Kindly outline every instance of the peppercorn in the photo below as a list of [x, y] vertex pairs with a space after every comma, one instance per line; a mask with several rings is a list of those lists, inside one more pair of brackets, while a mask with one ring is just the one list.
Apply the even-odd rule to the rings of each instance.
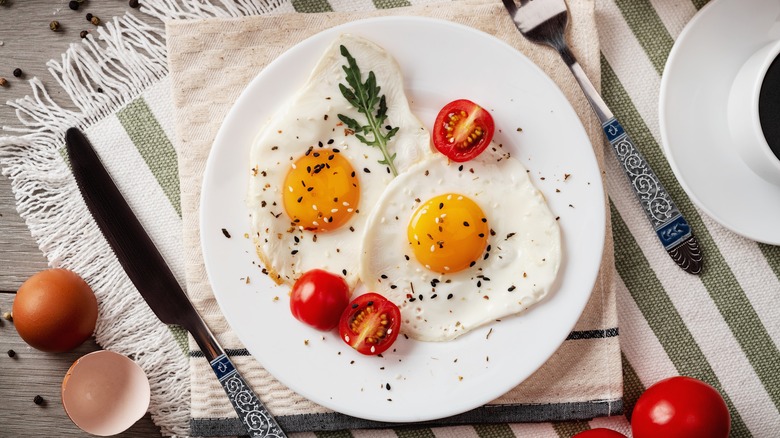
[[5, 5], [6, 1], [7, 0], [0, 0], [0, 5]]
[[42, 405], [44, 402], [44, 400], [42, 396], [38, 395], [36, 395], [33, 400], [33, 402], [37, 405]]
[[104, 90], [100, 87], [98, 87], [97, 90], [98, 93], [104, 93]]
[[1, 77], [0, 78], [0, 86], [4, 87], [7, 86], [8, 82], [5, 78]]
[[12, 350], [8, 350], [7, 353], [10, 358], [14, 358], [16, 355], [15, 351], [11, 349]]
[[87, 13], [86, 15], [86, 19], [87, 21], [91, 21], [93, 16], [91, 13]]
[[21, 77], [23, 72], [22, 71], [20, 68], [17, 68], [13, 70], [13, 75], [18, 78]]
[[68, 3], [69, 8], [73, 10], [78, 10], [80, 5], [78, 1], [72, 0]]
[[80, 36], [82, 39], [87, 37], [87, 36], [89, 32], [85, 30], [84, 30], [80, 32]]
[[93, 16], [90, 21], [92, 24], [96, 26], [100, 24], [100, 20], [97, 16]]
[[139, 0], [129, 0], [129, 5], [131, 8], [135, 8], [139, 7]]
[[50, 22], [50, 28], [52, 31], [56, 31], [59, 30], [60, 26], [59, 22], [55, 20]]
[[8, 312], [4, 312], [2, 316], [5, 320], [11, 321], [13, 320], [13, 316], [12, 313]]

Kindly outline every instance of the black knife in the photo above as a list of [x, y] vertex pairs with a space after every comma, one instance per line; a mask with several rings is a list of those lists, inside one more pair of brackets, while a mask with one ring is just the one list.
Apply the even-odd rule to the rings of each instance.
[[65, 134], [66, 146], [75, 180], [89, 210], [128, 276], [152, 310], [163, 323], [178, 325], [189, 331], [203, 352], [227, 394], [240, 419], [252, 437], [287, 437], [272, 416], [244, 380], [197, 312], [180, 286], [153, 242], [144, 229], [118, 189], [90, 143], [81, 131], [71, 127]]

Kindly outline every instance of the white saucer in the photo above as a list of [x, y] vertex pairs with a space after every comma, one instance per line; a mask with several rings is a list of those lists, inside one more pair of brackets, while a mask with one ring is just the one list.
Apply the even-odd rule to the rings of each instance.
[[742, 160], [733, 147], [727, 121], [727, 106], [729, 91], [733, 80], [743, 63], [758, 49], [771, 41], [780, 39], [780, 0], [713, 0], [690, 21], [677, 40], [669, 56], [661, 83], [659, 113], [662, 142], [666, 156], [682, 187], [697, 206], [723, 226], [749, 239], [780, 246], [780, 227], [777, 220], [780, 215], [780, 186], [773, 185], [756, 175]]

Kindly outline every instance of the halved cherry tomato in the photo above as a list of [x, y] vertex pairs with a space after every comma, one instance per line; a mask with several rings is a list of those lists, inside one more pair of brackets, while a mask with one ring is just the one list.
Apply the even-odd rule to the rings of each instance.
[[685, 376], [676, 376], [658, 382], [651, 386], [640, 396], [635, 405], [631, 419], [632, 433], [635, 438], [663, 437], [668, 438], [728, 438], [730, 430], [730, 415], [726, 404], [719, 392], [705, 382]]
[[400, 331], [401, 316], [399, 308], [392, 302], [377, 293], [369, 292], [354, 299], [344, 311], [339, 322], [339, 332], [342, 339], [361, 354], [372, 355], [381, 353], [388, 349], [395, 341]]
[[627, 438], [624, 434], [609, 429], [603, 428], [597, 428], [581, 432], [573, 436], [572, 438]]
[[436, 119], [433, 130], [433, 142], [436, 149], [453, 161], [458, 162], [468, 161], [479, 155], [491, 142], [494, 132], [494, 124], [492, 116], [484, 109], [475, 103], [465, 99], [461, 99], [449, 103], [440, 111]]
[[313, 269], [303, 274], [294, 284], [291, 292], [290, 307], [293, 316], [300, 321], [320, 330], [326, 331], [336, 327], [343, 311], [347, 306], [350, 298], [350, 291], [346, 282], [342, 277], [320, 269]]

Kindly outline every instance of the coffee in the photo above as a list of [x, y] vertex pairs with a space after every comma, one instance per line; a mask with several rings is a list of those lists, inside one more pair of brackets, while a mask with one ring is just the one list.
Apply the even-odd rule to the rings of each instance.
[[759, 96], [759, 118], [763, 134], [774, 155], [780, 159], [780, 55], [773, 60], [763, 80]]

